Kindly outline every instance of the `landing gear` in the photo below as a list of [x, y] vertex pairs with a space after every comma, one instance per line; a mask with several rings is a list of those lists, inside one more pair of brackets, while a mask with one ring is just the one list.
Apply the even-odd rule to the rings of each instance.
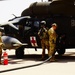
[[24, 47], [21, 47], [17, 49], [16, 50], [15, 52], [16, 58], [21, 59], [19, 58], [24, 58]]
[[57, 51], [59, 55], [63, 55], [65, 52], [66, 44], [65, 40], [66, 42], [66, 37], [64, 33], [63, 35], [59, 36], [57, 40], [57, 42], [56, 51]]
[[59, 55], [63, 55], [65, 52], [65, 48], [60, 48], [62, 49], [57, 49], [57, 52]]

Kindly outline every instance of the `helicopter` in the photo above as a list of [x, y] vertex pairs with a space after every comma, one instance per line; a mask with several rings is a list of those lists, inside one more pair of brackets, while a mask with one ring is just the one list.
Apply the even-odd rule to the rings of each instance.
[[[22, 46], [19, 48], [15, 50], [16, 56], [18, 58], [23, 58], [24, 56], [24, 49], [27, 48], [35, 48], [36, 51], [38, 49], [36, 48], [41, 48], [40, 38], [39, 37], [37, 33], [38, 33], [38, 31], [40, 28], [41, 27], [40, 22], [44, 20], [45, 22], [46, 20], [46, 27], [50, 28], [52, 23], [56, 23], [58, 26], [58, 28], [56, 32], [57, 32], [58, 36], [57, 47], [57, 51], [59, 55], [61, 55], [65, 53], [65, 49], [68, 48], [75, 48], [75, 10], [74, 12], [75, 7], [74, 3], [75, 0], [52, 0], [48, 2], [36, 2], [31, 4], [28, 8], [23, 11], [22, 12], [20, 17], [19, 18], [20, 19], [19, 21], [18, 18], [19, 17], [15, 17], [14, 19], [9, 20], [9, 22], [11, 21], [14, 25], [18, 27], [18, 30], [17, 31], [14, 29], [10, 27], [6, 26], [5, 27], [5, 34], [8, 35], [13, 36], [19, 40], [24, 43], [25, 43], [29, 44], [25, 46]], [[16, 21], [14, 24], [14, 20], [17, 20], [18, 20], [18, 21]], [[29, 17], [24, 17], [26, 16], [27, 16]], [[24, 18], [22, 19], [23, 16]]]

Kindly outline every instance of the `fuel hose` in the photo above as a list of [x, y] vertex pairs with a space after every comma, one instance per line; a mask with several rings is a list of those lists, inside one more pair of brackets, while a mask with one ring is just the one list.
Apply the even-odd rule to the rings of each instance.
[[0, 73], [3, 73], [12, 71], [21, 69], [33, 67], [38, 66], [43, 64], [49, 60], [51, 60], [49, 59], [53, 56], [50, 56], [50, 57], [40, 63], [32, 65], [31, 65], [20, 67], [9, 69], [0, 71]]

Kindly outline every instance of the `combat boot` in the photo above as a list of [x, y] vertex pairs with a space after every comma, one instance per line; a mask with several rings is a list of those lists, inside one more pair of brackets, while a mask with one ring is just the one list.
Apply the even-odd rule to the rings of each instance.
[[56, 61], [55, 56], [52, 56], [50, 60], [50, 62], [55, 62]]

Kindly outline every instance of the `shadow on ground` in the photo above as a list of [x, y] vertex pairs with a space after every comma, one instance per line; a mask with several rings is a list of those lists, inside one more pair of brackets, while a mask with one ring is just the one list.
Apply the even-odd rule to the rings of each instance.
[[[18, 70], [20, 69], [30, 68], [31, 67], [42, 65], [40, 63], [42, 63], [44, 60], [41, 61], [40, 59], [41, 59], [41, 55], [36, 55], [37, 54], [25, 55], [23, 59], [19, 60], [15, 56], [15, 55], [11, 55], [9, 56], [9, 62], [10, 64], [22, 64], [22, 62], [26, 62], [25, 64], [27, 63], [27, 61], [35, 61], [34, 64], [30, 62], [30, 65], [25, 65], [26, 66], [16, 67], [16, 68], [11, 68], [11, 69], [8, 69], [1, 71], [2, 74], [3, 72], [9, 72], [9, 71]], [[74, 55], [75, 53], [68, 53], [68, 54], [64, 54], [63, 56], [56, 55], [56, 58], [59, 61], [53, 62], [53, 63], [67, 63], [67, 62], [75, 62], [75, 56], [71, 56]], [[48, 57], [47, 55], [45, 56], [45, 61]], [[50, 61], [48, 61], [44, 63], [50, 63]], [[17, 61], [14, 61], [14, 60], [17, 60]], [[36, 64], [36, 62], [39, 62]], [[40, 62], [39, 61], [40, 61]], [[20, 62], [21, 62], [21, 63]], [[23, 64], [24, 64], [24, 63]]]
[[[33, 61], [38, 62], [39, 61], [43, 61], [47, 59], [48, 59], [48, 55], [46, 53], [45, 58], [44, 60], [41, 60], [41, 55], [39, 54], [27, 54], [23, 56], [25, 57], [21, 60], [17, 60], [17, 58], [16, 59], [15, 55], [10, 55], [9, 58], [9, 62], [12, 62], [12, 64], [15, 64], [19, 62], [26, 61]], [[62, 55], [62, 56], [57, 55], [55, 56], [57, 60], [56, 62], [59, 63], [64, 63], [71, 62], [75, 62], [75, 52], [70, 52], [70, 53]], [[45, 63], [49, 63], [50, 61], [49, 60]], [[12, 61], [12, 60], [16, 60], [18, 61]]]

